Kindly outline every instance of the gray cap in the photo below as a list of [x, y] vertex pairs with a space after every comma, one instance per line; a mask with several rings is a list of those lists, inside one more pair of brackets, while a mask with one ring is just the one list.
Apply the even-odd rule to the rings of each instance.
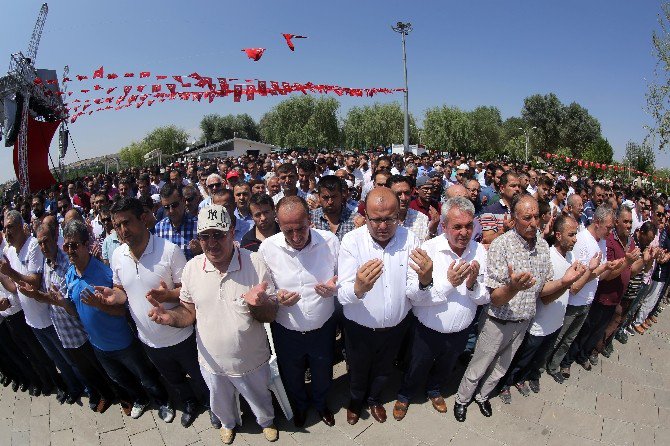
[[419, 176], [416, 180], [416, 187], [421, 187], [425, 185], [429, 182], [430, 178], [428, 176], [422, 175], [423, 176]]

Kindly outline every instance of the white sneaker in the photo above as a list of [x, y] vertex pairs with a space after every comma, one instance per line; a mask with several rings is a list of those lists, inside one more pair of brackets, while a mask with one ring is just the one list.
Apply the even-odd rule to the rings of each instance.
[[263, 429], [263, 433], [267, 441], [272, 442], [277, 441], [278, 439], [278, 431], [274, 424]]
[[220, 431], [220, 435], [221, 439], [224, 444], [230, 444], [234, 441], [235, 434], [233, 429], [221, 428]]
[[146, 410], [150, 403], [149, 402], [145, 403], [143, 403], [135, 402], [132, 408], [130, 416], [134, 419], [138, 419], [144, 412]]
[[171, 423], [174, 419], [175, 415], [175, 412], [173, 408], [168, 404], [160, 406], [160, 407], [158, 411], [159, 416], [163, 421], [167, 423]]

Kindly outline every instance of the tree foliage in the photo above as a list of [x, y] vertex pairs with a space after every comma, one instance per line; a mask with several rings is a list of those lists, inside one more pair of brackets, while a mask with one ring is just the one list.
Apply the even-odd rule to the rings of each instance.
[[139, 142], [133, 142], [119, 151], [119, 155], [122, 161], [131, 166], [141, 166], [144, 162], [144, 155], [153, 150], [160, 149], [164, 155], [170, 155], [184, 150], [187, 144], [188, 134], [184, 130], [173, 125], [156, 128], [148, 134]]
[[595, 141], [588, 145], [587, 147], [581, 155], [581, 158], [590, 161], [608, 164], [612, 164], [613, 160], [614, 151], [608, 140], [602, 137], [598, 137]]
[[593, 117], [588, 112], [585, 108], [573, 101], [570, 105], [564, 107], [563, 118], [560, 127], [560, 145], [571, 150], [572, 156], [584, 158], [583, 152], [600, 138], [601, 132], [600, 123]]
[[659, 29], [653, 32], [652, 37], [653, 53], [657, 60], [653, 81], [649, 83], [646, 96], [647, 110], [654, 122], [647, 128], [649, 132], [645, 143], [652, 144], [660, 150], [666, 150], [670, 145], [670, 111], [668, 107], [670, 103], [670, 3], [665, 2], [661, 5], [662, 10], [658, 17]]
[[309, 95], [293, 97], [281, 102], [274, 107], [261, 118], [259, 126], [260, 134], [264, 142], [283, 147], [333, 148], [339, 145], [340, 131], [336, 114], [340, 104], [335, 98], [315, 98]]
[[652, 148], [647, 143], [640, 144], [630, 141], [626, 144], [626, 153], [624, 159], [624, 163], [636, 170], [648, 173], [653, 173], [655, 164], [655, 154]]
[[213, 143], [228, 140], [235, 136], [256, 141], [260, 139], [260, 134], [258, 126], [251, 116], [247, 114], [242, 114], [234, 115], [230, 114], [223, 116], [215, 114], [210, 114], [203, 117], [201, 121], [200, 126], [202, 133], [201, 139], [203, 143]]
[[[347, 147], [362, 148], [372, 148], [380, 145], [387, 147], [394, 143], [398, 144], [404, 142], [404, 111], [398, 102], [384, 104], [376, 103], [370, 106], [354, 107], [349, 110], [343, 124], [343, 139]], [[413, 117], [410, 113], [409, 122], [410, 132], [409, 139], [411, 144], [417, 143], [418, 137], [418, 131]]]
[[424, 131], [425, 135], [423, 139], [428, 147], [436, 150], [447, 151], [456, 151], [464, 153], [471, 153], [471, 140], [473, 133], [472, 123], [466, 112], [456, 107], [441, 106], [427, 109], [425, 113], [424, 124]]

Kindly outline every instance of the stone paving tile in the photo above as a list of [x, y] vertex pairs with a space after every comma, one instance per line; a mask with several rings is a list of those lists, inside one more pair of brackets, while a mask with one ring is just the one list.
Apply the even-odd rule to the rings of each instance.
[[662, 390], [640, 385], [634, 382], [622, 381], [622, 399], [627, 402], [650, 405], [657, 405], [655, 396], [656, 392], [662, 392]]
[[603, 416], [581, 412], [566, 407], [547, 404], [544, 408], [540, 420], [540, 424], [549, 426], [552, 430], [558, 430], [570, 433], [596, 441], [600, 441], [603, 423]]
[[627, 423], [605, 417], [601, 441], [607, 444], [620, 445], [633, 445], [636, 439], [635, 430], [635, 425], [632, 423]]
[[143, 431], [129, 437], [131, 446], [156, 446], [163, 445], [163, 441], [157, 427], [152, 429]]
[[482, 435], [478, 433], [468, 429], [460, 429], [454, 437], [449, 444], [456, 446], [471, 446], [475, 445], [480, 446], [493, 446], [502, 445], [503, 443]]
[[[130, 440], [125, 430], [123, 428], [105, 432], [100, 434], [100, 442], [101, 446], [131, 446]], [[157, 445], [150, 445], [153, 446], [159, 446]]]
[[124, 428], [125, 424], [123, 419], [126, 417], [121, 410], [119, 405], [113, 405], [102, 414], [95, 414], [94, 417], [96, 421], [98, 432], [102, 433]]
[[[424, 444], [440, 444], [449, 441], [457, 432], [463, 426], [454, 419], [451, 409], [453, 406], [448, 405], [449, 409], [447, 413], [440, 413], [434, 410], [431, 404], [412, 404], [409, 409], [404, 419], [399, 422], [392, 418], [392, 414], [390, 411], [387, 423], [392, 423], [396, 425], [404, 432], [408, 435]], [[439, 429], [435, 428], [439, 425]]]
[[355, 439], [355, 442], [359, 444], [389, 444], [407, 446], [420, 444], [420, 441], [407, 434], [394, 424], [398, 423], [391, 423], [388, 421], [396, 421], [394, 420], [389, 420], [383, 424], [375, 422]]
[[[129, 436], [152, 429], [157, 427], [156, 422], [154, 418], [154, 411], [150, 411], [148, 410], [137, 419], [131, 418], [133, 417], [123, 416], [123, 420], [125, 425], [126, 430]], [[161, 419], [159, 423], [164, 423]], [[158, 418], [157, 412], [155, 417]]]
[[[30, 442], [29, 435], [29, 431], [12, 431], [11, 435], [11, 446], [29, 446]], [[10, 437], [5, 437], [5, 439], [10, 438]]]
[[575, 435], [558, 430], [556, 431], [552, 431], [545, 446], [564, 446], [568, 445], [591, 446], [599, 445], [602, 446], [603, 443], [586, 438]]
[[[498, 397], [491, 403], [497, 410], [517, 418], [529, 421], [534, 423], [538, 423], [545, 403], [545, 400], [535, 397], [534, 394], [526, 398], [522, 396], [515, 390], [512, 391], [513, 396], [512, 403], [509, 405], [504, 404]], [[473, 405], [473, 409], [477, 409], [477, 407]]]
[[37, 398], [32, 398], [30, 406], [30, 416], [40, 416], [49, 414], [49, 399], [41, 397]]
[[72, 429], [65, 429], [51, 433], [51, 446], [70, 446], [74, 445], [74, 437]]
[[29, 430], [30, 442], [31, 446], [42, 446], [48, 444], [50, 440], [49, 419], [48, 413], [47, 415], [36, 416], [30, 417], [30, 426]]
[[596, 401], [597, 393], [590, 388], [574, 387], [570, 386], [566, 388], [563, 404], [564, 406], [576, 409], [585, 412], [594, 413], [596, 408]]
[[13, 427], [13, 431], [28, 431], [30, 427], [30, 396], [26, 394], [17, 395], [14, 404], [14, 412], [13, 416], [14, 418]]
[[623, 421], [632, 422], [650, 426], [657, 426], [659, 423], [658, 408], [655, 406], [635, 403], [621, 400], [605, 395], [598, 395], [597, 408], [597, 413], [603, 417], [617, 419]]
[[72, 414], [72, 409], [70, 405], [64, 404], [60, 404], [55, 400], [50, 400], [50, 431], [53, 432], [65, 429], [70, 429], [73, 427]]
[[156, 424], [160, 435], [161, 435], [162, 439], [166, 446], [184, 446], [189, 445], [199, 440], [199, 435], [195, 428], [192, 426], [186, 429], [181, 426], [180, 418], [176, 417], [172, 423], [166, 423], [161, 420]]

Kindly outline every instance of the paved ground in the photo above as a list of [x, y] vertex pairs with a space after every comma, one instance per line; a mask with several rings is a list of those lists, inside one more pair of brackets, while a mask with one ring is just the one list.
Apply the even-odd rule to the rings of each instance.
[[[398, 423], [391, 416], [394, 394], [389, 392], [386, 406], [390, 419], [384, 424], [378, 424], [365, 412], [357, 425], [351, 426], [346, 423], [347, 380], [341, 363], [336, 369], [337, 380], [331, 399], [331, 406], [336, 411], [336, 425], [330, 428], [317, 421], [316, 414], [312, 414], [305, 429], [297, 430], [281, 416], [276, 420], [280, 431], [279, 444], [341, 445], [346, 444], [377, 445], [381, 444], [406, 445], [428, 444], [485, 445], [646, 444], [669, 444], [670, 432], [670, 327], [670, 311], [666, 311], [652, 330], [642, 336], [636, 335], [624, 346], [615, 342], [616, 350], [610, 359], [604, 359], [589, 373], [576, 366], [567, 385], [558, 385], [548, 376], [543, 377], [541, 393], [524, 398], [513, 389], [513, 403], [505, 407], [497, 397], [493, 402], [494, 414], [492, 418], [483, 418], [475, 405], [471, 406], [465, 423], [457, 423], [452, 416], [453, 394], [448, 397], [449, 414], [438, 414], [425, 402], [412, 404], [406, 418]], [[0, 445], [66, 445], [139, 446], [221, 445], [218, 431], [212, 428], [205, 413], [187, 430], [179, 425], [180, 412], [172, 425], [162, 422], [155, 411], [147, 412], [138, 420], [123, 416], [118, 406], [111, 407], [104, 415], [94, 414], [85, 406], [60, 406], [53, 396], [32, 398], [26, 393], [14, 393], [6, 388], [0, 388]], [[267, 444], [252, 417], [245, 413], [243, 427], [239, 430], [234, 444]], [[454, 379], [452, 387], [457, 386], [461, 370]]]

